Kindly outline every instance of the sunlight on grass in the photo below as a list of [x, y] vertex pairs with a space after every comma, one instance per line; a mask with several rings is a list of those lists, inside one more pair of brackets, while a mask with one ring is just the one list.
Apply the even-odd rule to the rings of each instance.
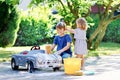
[[[120, 54], [120, 44], [115, 43], [111, 43], [109, 42], [107, 43], [101, 43], [99, 48], [97, 50], [93, 51], [89, 51], [89, 53], [85, 56], [87, 57], [94, 56], [98, 57], [102, 55], [118, 54]], [[16, 54], [22, 51], [27, 50], [29, 51], [30, 50], [32, 46], [28, 46], [24, 47], [20, 46], [22, 47], [15, 47], [1, 48], [0, 46], [0, 62], [9, 61], [10, 61], [11, 57], [12, 54]], [[42, 45], [40, 46], [42, 50], [43, 48], [45, 51], [45, 45]], [[73, 45], [72, 47], [72, 52], [73, 50]], [[74, 54], [73, 56], [75, 56]]]
[[87, 57], [92, 56], [98, 56], [105, 55], [116, 54], [120, 54], [120, 44], [116, 43], [112, 43], [110, 42], [104, 43], [102, 42], [97, 50], [93, 51], [89, 51], [88, 55], [87, 56]]
[[4, 48], [0, 48], [0, 62], [10, 61], [11, 59], [12, 54], [16, 54], [22, 51], [26, 50], [30, 50], [31, 47], [29, 46], [27, 47], [12, 47]]
[[[16, 54], [20, 52], [25, 50], [29, 51], [30, 50], [32, 46], [24, 46], [26, 47], [21, 46], [19, 47], [13, 47], [1, 48], [0, 46], [0, 62], [10, 61], [11, 59], [12, 54]], [[40, 48], [45, 50], [45, 45], [41, 45]]]

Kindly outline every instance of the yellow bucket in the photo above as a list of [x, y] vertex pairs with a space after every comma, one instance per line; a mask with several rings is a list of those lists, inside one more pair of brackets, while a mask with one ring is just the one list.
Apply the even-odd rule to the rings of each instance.
[[64, 59], [64, 70], [66, 74], [75, 74], [76, 71], [80, 71], [81, 65], [81, 59], [79, 58], [68, 58]]

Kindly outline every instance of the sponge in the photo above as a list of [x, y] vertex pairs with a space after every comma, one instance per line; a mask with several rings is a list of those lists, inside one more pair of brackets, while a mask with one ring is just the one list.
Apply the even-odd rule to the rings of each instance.
[[83, 71], [79, 70], [81, 71], [76, 71], [74, 75], [77, 76], [82, 76], [83, 75]]

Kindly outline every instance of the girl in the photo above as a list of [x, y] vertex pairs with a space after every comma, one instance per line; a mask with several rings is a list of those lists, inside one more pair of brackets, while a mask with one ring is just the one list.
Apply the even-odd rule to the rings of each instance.
[[87, 46], [86, 37], [87, 23], [85, 19], [83, 18], [78, 18], [76, 21], [76, 27], [77, 25], [76, 29], [73, 29], [67, 28], [68, 31], [74, 34], [75, 42], [75, 48], [74, 46], [75, 53], [77, 58], [81, 58], [82, 59], [81, 62], [81, 69], [84, 69], [84, 54], [88, 53], [87, 52]]

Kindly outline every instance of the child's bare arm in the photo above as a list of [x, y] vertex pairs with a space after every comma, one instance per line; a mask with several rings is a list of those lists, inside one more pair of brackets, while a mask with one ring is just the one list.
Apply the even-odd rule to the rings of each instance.
[[70, 48], [71, 44], [70, 42], [67, 42], [67, 45], [62, 49], [57, 52], [60, 52], [61, 53], [65, 51]]
[[68, 28], [67, 26], [66, 30], [69, 31], [69, 32], [74, 34], [74, 29]]
[[54, 44], [53, 43], [51, 50], [52, 51], [53, 51], [56, 45]]

